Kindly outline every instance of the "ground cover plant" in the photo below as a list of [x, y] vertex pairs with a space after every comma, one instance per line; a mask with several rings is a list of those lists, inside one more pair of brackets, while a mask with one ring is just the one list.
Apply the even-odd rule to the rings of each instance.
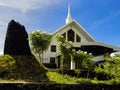
[[45, 76], [46, 69], [45, 68], [34, 56], [17, 56], [19, 55], [15, 56], [7, 55], [2, 55], [4, 56], [0, 56], [0, 79], [7, 80], [18, 80], [33, 81], [39, 81], [41, 77], [42, 76], [44, 75]]
[[120, 55], [115, 55], [114, 57], [107, 59], [109, 60], [105, 63], [104, 63], [102, 67], [98, 66], [94, 69], [97, 74], [99, 73], [106, 74], [108, 78], [103, 80], [99, 80], [97, 76], [96, 76], [93, 78], [78, 77], [78, 74], [82, 73], [80, 71], [76, 76], [72, 76], [68, 74], [59, 73], [57, 70], [51, 71], [52, 70], [45, 68], [38, 60], [37, 62], [34, 56], [18, 56], [2, 55], [4, 56], [0, 56], [0, 81], [3, 82], [36, 82], [43, 83], [41, 82], [48, 83], [52, 83], [69, 84], [102, 84], [115, 85], [119, 85], [120, 83], [120, 79], [119, 81], [120, 76], [119, 65]]

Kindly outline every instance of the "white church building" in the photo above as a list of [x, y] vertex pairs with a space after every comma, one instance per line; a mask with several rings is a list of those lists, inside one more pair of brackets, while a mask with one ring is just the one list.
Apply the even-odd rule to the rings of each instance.
[[92, 59], [95, 60], [97, 63], [97, 61], [104, 60], [104, 56], [107, 52], [109, 54], [115, 52], [120, 51], [120, 48], [115, 46], [109, 45], [104, 43], [98, 42], [80, 25], [76, 20], [72, 18], [70, 11], [70, 5], [68, 8], [68, 14], [66, 20], [66, 24], [62, 27], [59, 28], [61, 29], [55, 30], [57, 31], [52, 34], [52, 40], [50, 45], [47, 51], [45, 51], [43, 55], [43, 60], [42, 58], [43, 62], [41, 63], [49, 63], [53, 64], [52, 63], [56, 64], [57, 68], [61, 67], [60, 66], [60, 58], [57, 57], [59, 57], [58, 46], [57, 48], [58, 42], [57, 44], [56, 36], [61, 35], [68, 41], [72, 41], [73, 43], [73, 47], [77, 50], [87, 51], [88, 53], [92, 53], [95, 57]]

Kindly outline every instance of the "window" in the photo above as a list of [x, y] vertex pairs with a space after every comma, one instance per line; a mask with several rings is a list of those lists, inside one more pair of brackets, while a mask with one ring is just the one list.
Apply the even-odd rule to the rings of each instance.
[[76, 33], [76, 42], [81, 42], [81, 40], [80, 35], [79, 37]]
[[70, 41], [74, 42], [74, 39], [75, 35], [73, 34], [75, 34], [73, 30], [71, 28], [68, 32], [68, 41]]
[[56, 52], [56, 45], [51, 45], [51, 52]]
[[50, 57], [50, 62], [51, 64], [55, 64], [55, 58], [54, 57]]
[[66, 40], [66, 33], [65, 33], [63, 34], [62, 35]]

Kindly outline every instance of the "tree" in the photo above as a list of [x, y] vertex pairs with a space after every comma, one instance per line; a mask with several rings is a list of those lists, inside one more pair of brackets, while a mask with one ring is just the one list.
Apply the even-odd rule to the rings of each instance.
[[56, 37], [58, 42], [58, 46], [59, 52], [61, 56], [61, 68], [68, 68], [69, 69], [70, 68], [71, 56], [72, 52], [72, 48], [73, 46], [71, 41], [66, 41], [64, 37], [62, 36], [58, 36]]
[[87, 71], [87, 79], [89, 77], [89, 73], [91, 69], [94, 69], [95, 62], [90, 59], [93, 57], [91, 54], [87, 54], [86, 57], [87, 58], [83, 60], [83, 65], [85, 69], [86, 67]]
[[[77, 70], [78, 68], [82, 68], [83, 66], [87, 68], [87, 66], [86, 65], [91, 62], [92, 62], [91, 59], [93, 56], [91, 53], [89, 53], [82, 51], [81, 50], [77, 51], [74, 49], [71, 51], [73, 52], [72, 57], [73, 61], [75, 62]], [[92, 66], [92, 65], [91, 64], [91, 66]]]
[[31, 42], [30, 43], [32, 50], [36, 53], [38, 53], [39, 57], [39, 59], [40, 57], [42, 61], [43, 59], [43, 52], [48, 49], [48, 48], [50, 44], [52, 39], [52, 35], [45, 33], [42, 32], [38, 30], [37, 30], [33, 32], [29, 35], [29, 39]]
[[[77, 70], [78, 69], [82, 68], [83, 65], [88, 68], [90, 65], [90, 63], [92, 67], [93, 63], [92, 65], [92, 61], [89, 60], [94, 56], [90, 53], [84, 52], [80, 50], [78, 51], [77, 52], [74, 48], [73, 50], [73, 45], [71, 41], [66, 41], [64, 37], [62, 36], [57, 36], [58, 46], [59, 52], [61, 56], [61, 61], [62, 61], [65, 68], [66, 64], [68, 67], [69, 64], [65, 62], [73, 60], [75, 62], [76, 66]], [[84, 64], [83, 62], [84, 60]]]
[[72, 58], [75, 63], [76, 69], [80, 69], [84, 67], [85, 69], [86, 67], [88, 72], [87, 73], [87, 79], [89, 76], [89, 71], [93, 68], [94, 64], [94, 62], [90, 59], [94, 56], [90, 53], [89, 53], [82, 51], [81, 50], [77, 51], [73, 49], [72, 52], [73, 50]]

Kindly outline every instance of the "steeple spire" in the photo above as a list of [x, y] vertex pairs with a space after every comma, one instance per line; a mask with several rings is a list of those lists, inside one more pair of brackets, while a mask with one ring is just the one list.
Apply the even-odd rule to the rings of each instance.
[[73, 21], [72, 16], [71, 18], [70, 7], [70, 3], [68, 6], [68, 14], [66, 20], [66, 24], [71, 23], [69, 22]]

